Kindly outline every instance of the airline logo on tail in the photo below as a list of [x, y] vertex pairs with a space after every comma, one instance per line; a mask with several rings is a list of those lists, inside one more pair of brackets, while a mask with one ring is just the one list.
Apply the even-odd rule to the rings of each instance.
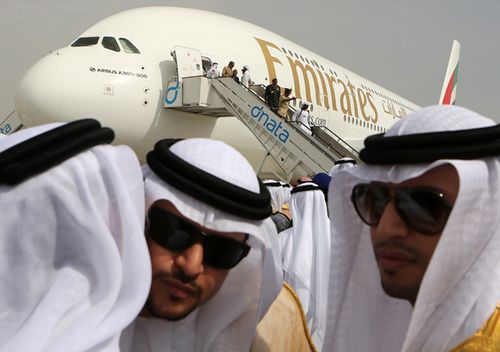
[[458, 76], [459, 59], [460, 49], [460, 43], [455, 40], [453, 44], [447, 69], [439, 103], [443, 105], [454, 105], [456, 100], [456, 95]]

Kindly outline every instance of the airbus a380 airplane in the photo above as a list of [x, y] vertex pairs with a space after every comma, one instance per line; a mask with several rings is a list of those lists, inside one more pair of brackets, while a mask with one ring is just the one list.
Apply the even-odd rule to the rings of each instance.
[[[104, 19], [86, 31], [69, 46], [51, 52], [34, 65], [24, 76], [15, 95], [15, 107], [24, 125], [28, 126], [57, 121], [68, 121], [85, 117], [93, 117], [115, 130], [117, 136], [116, 143], [128, 143], [140, 154], [159, 139], [169, 137], [207, 137], [224, 140], [238, 149], [256, 166], [260, 163], [265, 152], [252, 134], [243, 124], [233, 117], [215, 118], [164, 108], [166, 89], [170, 80], [177, 75], [177, 68], [171, 52], [178, 46], [197, 49], [201, 53], [204, 67], [216, 61], [220, 68], [232, 60], [240, 73], [243, 65], [249, 65], [252, 81], [266, 85], [276, 76], [281, 87], [292, 87], [297, 100], [293, 105], [299, 107], [302, 102], [309, 102], [315, 125], [325, 125], [358, 150], [367, 135], [383, 132], [399, 119], [419, 108], [415, 104], [276, 34], [252, 24], [229, 17], [199, 10], [169, 7], [149, 7], [126, 11]], [[445, 85], [441, 100], [454, 101], [454, 85]], [[450, 62], [446, 82], [457, 82], [453, 77], [458, 61], [458, 52], [454, 54], [456, 66]]]

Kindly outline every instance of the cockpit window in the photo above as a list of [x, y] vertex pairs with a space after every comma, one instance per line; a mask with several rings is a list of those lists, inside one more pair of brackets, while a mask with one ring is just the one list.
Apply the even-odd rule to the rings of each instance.
[[72, 47], [78, 47], [89, 46], [94, 45], [98, 43], [99, 37], [81, 37], [71, 44]]
[[139, 54], [140, 52], [128, 39], [124, 38], [119, 38], [119, 40], [122, 46], [125, 53], [135, 53]]
[[102, 41], [102, 45], [104, 48], [118, 52], [121, 50], [115, 38], [111, 37], [103, 37]]

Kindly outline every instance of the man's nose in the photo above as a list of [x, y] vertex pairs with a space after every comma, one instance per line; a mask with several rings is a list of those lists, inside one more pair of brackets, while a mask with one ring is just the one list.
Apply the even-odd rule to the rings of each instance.
[[374, 233], [378, 240], [387, 240], [396, 237], [407, 237], [409, 229], [405, 221], [401, 217], [396, 208], [394, 201], [390, 201], [386, 206], [380, 218], [379, 222], [377, 226], [375, 226]]
[[203, 247], [201, 243], [197, 242], [190, 247], [185, 250], [176, 257], [175, 263], [183, 272], [187, 276], [194, 278], [203, 273], [204, 269], [203, 260]]

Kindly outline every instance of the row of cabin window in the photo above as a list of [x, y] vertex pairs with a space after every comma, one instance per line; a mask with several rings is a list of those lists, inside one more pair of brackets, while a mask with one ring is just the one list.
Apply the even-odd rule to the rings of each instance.
[[344, 122], [347, 122], [361, 127], [370, 129], [379, 132], [385, 132], [388, 130], [387, 129], [365, 121], [360, 120], [359, 118], [355, 118], [344, 114], [343, 119], [344, 117]]
[[[323, 66], [324, 65], [319, 64], [314, 60], [310, 60], [306, 57], [303, 57], [303, 56], [283, 47], [282, 46], [282, 50], [286, 55], [288, 51], [288, 54], [293, 57], [294, 56], [302, 61], [322, 69], [324, 72], [325, 70]], [[375, 90], [368, 87], [366, 87], [362, 85], [363, 87], [364, 88], [381, 97], [383, 97], [399, 105], [404, 107], [408, 110], [412, 111], [414, 110], [403, 104]], [[330, 73], [333, 75], [337, 76], [337, 73], [329, 69]]]
[[[292, 52], [292, 51], [288, 49], [288, 53], [293, 59], [294, 55], [296, 59], [300, 59], [303, 62], [307, 62], [307, 63], [312, 65], [319, 69], [320, 67], [325, 73], [326, 71], [323, 66], [324, 65], [319, 64], [314, 60], [313, 59], [309, 60], [308, 58], [296, 53], [297, 52]], [[333, 75], [338, 76], [336, 72], [331, 69], [329, 69], [330, 73]], [[287, 54], [287, 49], [283, 47], [281, 48], [284, 53]]]
[[[70, 45], [73, 47], [80, 47], [96, 45], [99, 41], [99, 37], [79, 37], [75, 42]], [[117, 41], [114, 37], [103, 37], [101, 43], [102, 46], [107, 49], [118, 52], [121, 51], [120, 46]], [[139, 54], [140, 52], [128, 39], [124, 38], [119, 38], [119, 41], [125, 53], [130, 53]]]
[[387, 100], [399, 105], [403, 107], [407, 110], [414, 111], [413, 109], [402, 103], [397, 100], [377, 91], [376, 90], [366, 86], [362, 85], [363, 88], [369, 91], [374, 94], [378, 95], [379, 97], [387, 99]]

